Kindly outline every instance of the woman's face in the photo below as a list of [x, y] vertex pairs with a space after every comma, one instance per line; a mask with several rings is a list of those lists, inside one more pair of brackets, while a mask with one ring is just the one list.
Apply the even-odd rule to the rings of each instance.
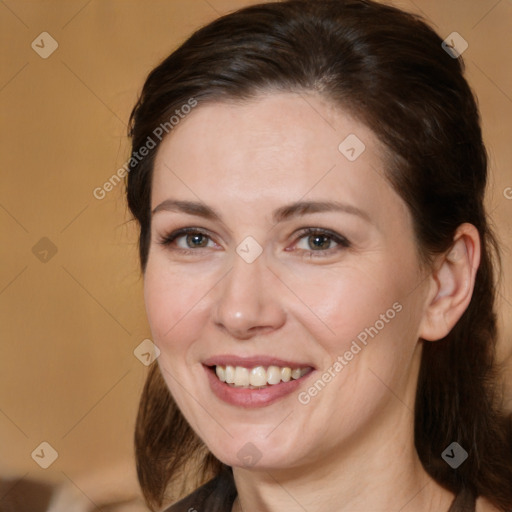
[[153, 338], [161, 353], [158, 360], [165, 381], [186, 419], [215, 455], [228, 465], [280, 468], [310, 464], [366, 446], [377, 450], [389, 436], [412, 436], [413, 407], [420, 350], [418, 342], [428, 288], [419, 263], [409, 211], [385, 178], [381, 147], [370, 130], [317, 95], [270, 94], [245, 103], [215, 103], [197, 106], [163, 141], [156, 157], [152, 189], [152, 235], [145, 277], [145, 301]]

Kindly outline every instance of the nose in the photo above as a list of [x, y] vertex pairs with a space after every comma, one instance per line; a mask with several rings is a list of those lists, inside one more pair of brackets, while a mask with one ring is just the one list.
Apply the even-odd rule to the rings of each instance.
[[216, 326], [234, 338], [244, 340], [279, 329], [285, 322], [286, 314], [276, 289], [279, 282], [267, 265], [262, 255], [252, 263], [248, 263], [235, 254], [233, 267], [222, 281], [222, 285], [217, 289], [217, 298], [213, 311], [213, 319]]

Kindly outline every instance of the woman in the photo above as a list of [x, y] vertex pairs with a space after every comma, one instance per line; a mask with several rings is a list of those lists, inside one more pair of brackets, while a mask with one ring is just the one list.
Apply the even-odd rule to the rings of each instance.
[[147, 315], [160, 355], [148, 378], [139, 409], [136, 439], [139, 478], [148, 503], [154, 509], [205, 484], [169, 510], [297, 511], [400, 510], [429, 511], [505, 511], [512, 506], [512, 448], [510, 424], [496, 395], [493, 239], [483, 206], [487, 164], [475, 101], [463, 75], [463, 63], [422, 20], [402, 11], [366, 0], [288, 1], [250, 7], [221, 18], [198, 31], [150, 74], [130, 120], [133, 150], [127, 187], [129, 207], [140, 225], [140, 255], [144, 278]]

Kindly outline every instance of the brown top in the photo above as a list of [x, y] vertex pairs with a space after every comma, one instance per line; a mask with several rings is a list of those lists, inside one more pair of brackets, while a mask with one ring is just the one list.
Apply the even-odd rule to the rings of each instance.
[[[163, 512], [231, 512], [234, 501], [237, 495], [236, 489], [231, 471], [224, 469], [219, 476], [214, 478], [180, 501], [164, 510]], [[475, 497], [468, 491], [461, 491], [455, 498], [447, 512], [475, 512]]]

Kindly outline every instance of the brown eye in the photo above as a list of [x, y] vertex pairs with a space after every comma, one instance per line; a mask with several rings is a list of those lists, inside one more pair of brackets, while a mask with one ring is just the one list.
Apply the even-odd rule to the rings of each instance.
[[186, 235], [186, 243], [189, 248], [204, 247], [206, 247], [208, 243], [209, 238], [205, 235], [201, 233], [196, 233], [194, 234], [190, 234]]
[[195, 228], [183, 228], [165, 236], [161, 237], [160, 242], [161, 244], [169, 247], [169, 248], [183, 251], [194, 250], [205, 248], [213, 248], [217, 246], [210, 235], [205, 232]]
[[330, 248], [331, 242], [333, 242], [331, 238], [325, 235], [321, 234], [314, 234], [316, 235], [311, 235], [307, 237], [308, 241], [308, 245], [311, 250], [326, 250]]
[[299, 237], [297, 242], [295, 248], [305, 253], [314, 254], [318, 256], [331, 254], [335, 251], [350, 247], [349, 241], [343, 236], [329, 230], [314, 228], [307, 228], [299, 233]]

